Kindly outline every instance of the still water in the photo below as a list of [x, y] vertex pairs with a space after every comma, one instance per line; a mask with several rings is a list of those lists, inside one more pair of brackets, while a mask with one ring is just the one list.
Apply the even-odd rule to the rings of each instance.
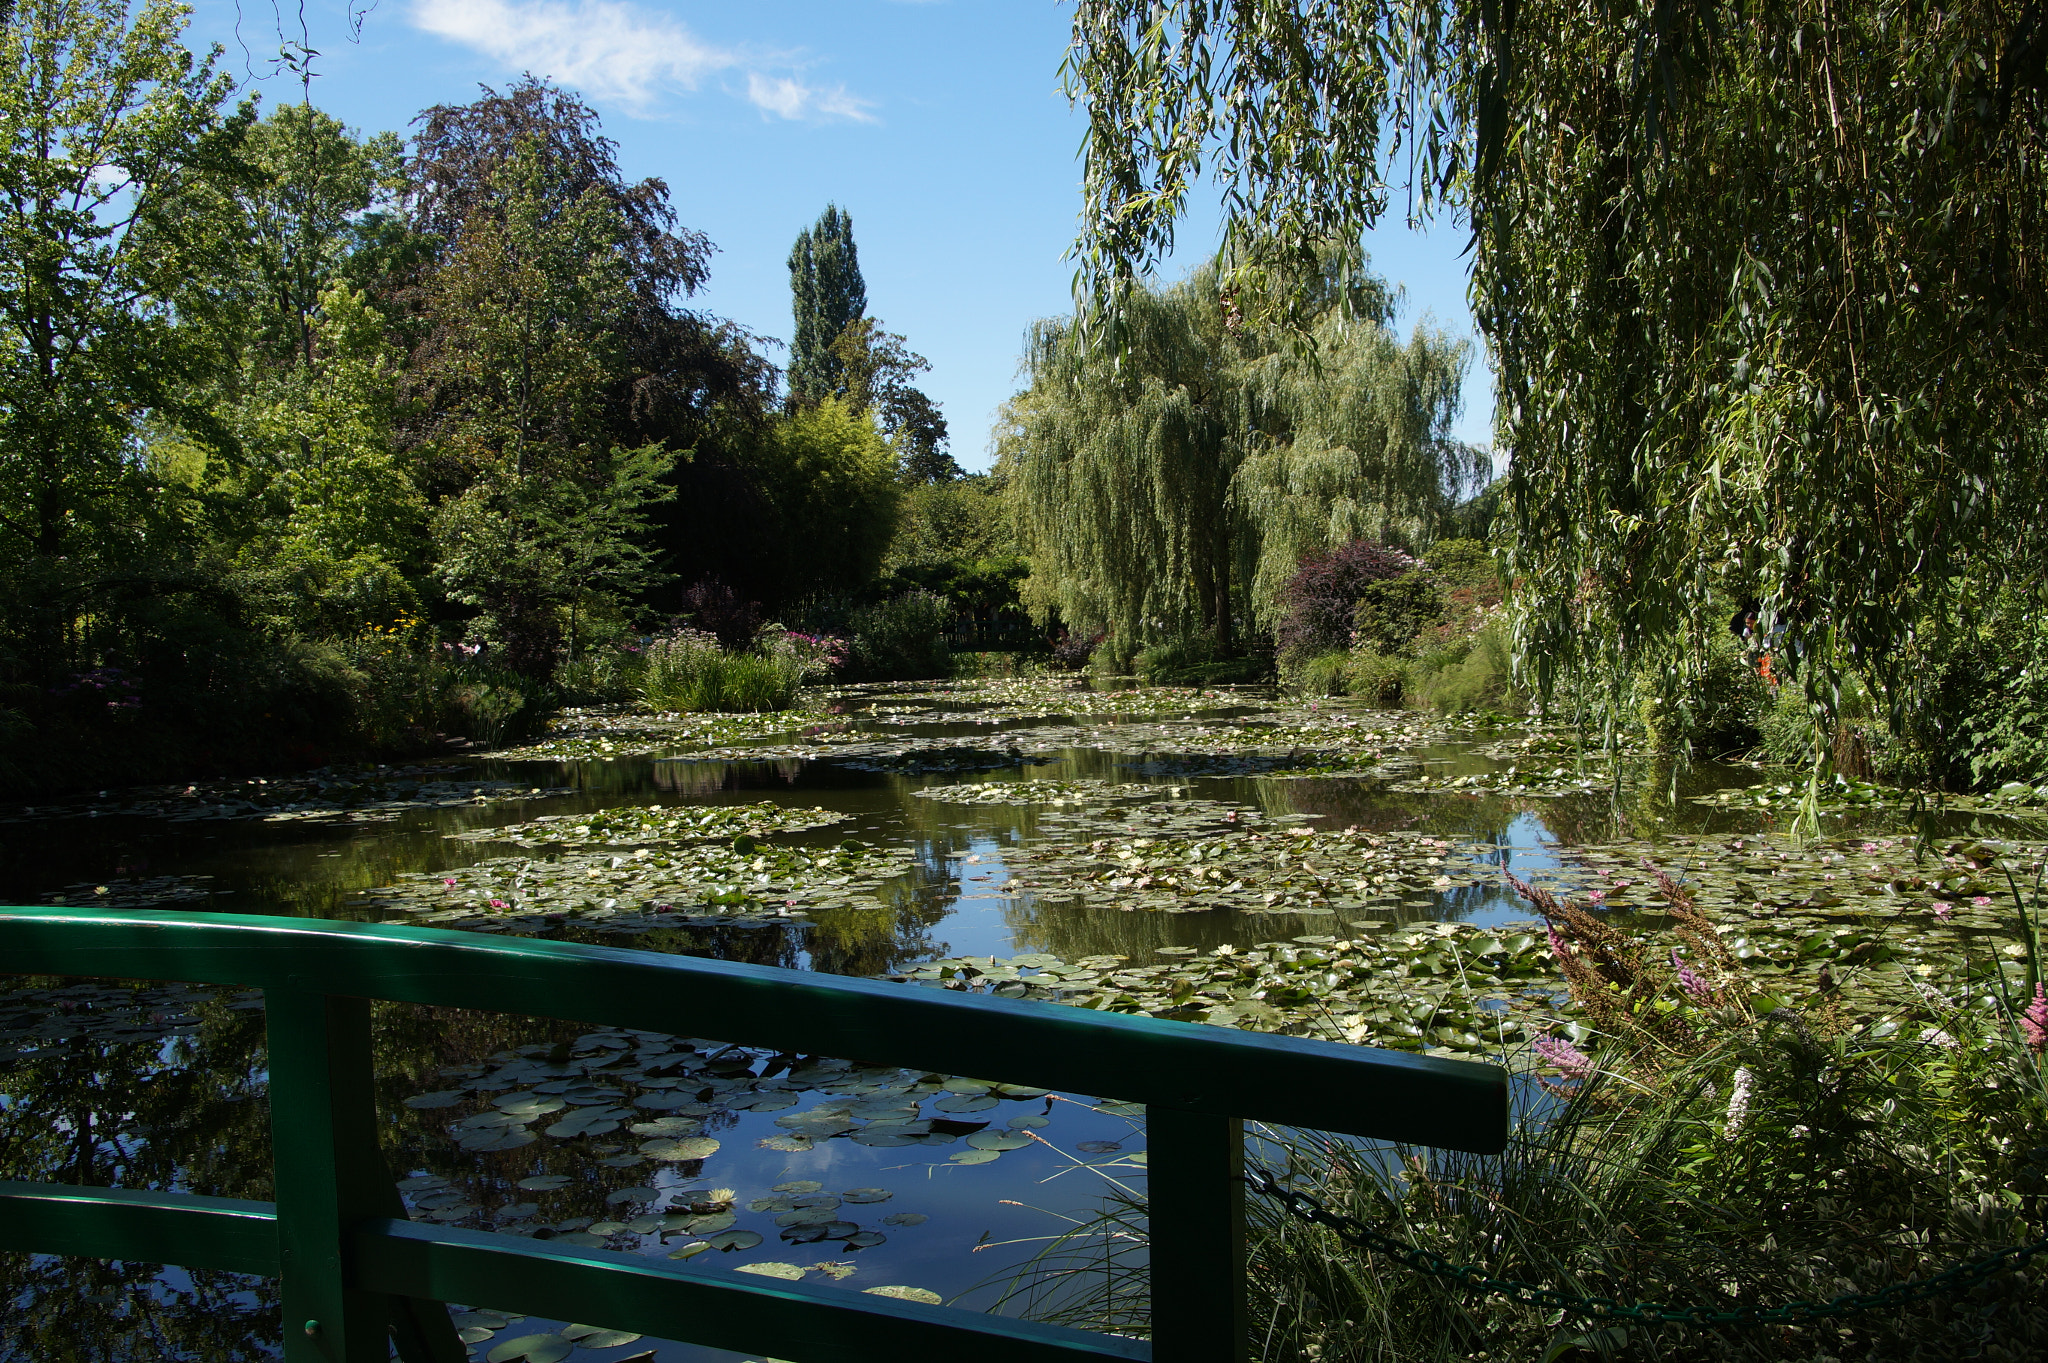
[[[446, 780], [562, 793], [476, 805], [403, 809], [383, 821], [163, 817], [114, 792], [0, 821], [0, 903], [105, 902], [341, 919], [403, 919], [376, 890], [504, 857], [512, 847], [450, 836], [550, 816], [643, 805], [823, 807], [840, 821], [762, 841], [825, 849], [848, 840], [910, 852], [905, 868], [864, 900], [775, 921], [659, 927], [622, 940], [588, 923], [532, 925], [546, 935], [859, 976], [884, 976], [945, 957], [1131, 958], [1344, 932], [1346, 919], [1239, 911], [1142, 912], [1042, 898], [1013, 884], [1018, 850], [1101, 836], [1101, 819], [1020, 805], [952, 802], [916, 794], [935, 785], [1027, 780], [1169, 783], [1253, 817], [1425, 835], [1474, 849], [1485, 873], [1387, 898], [1372, 915], [1499, 924], [1528, 916], [1496, 873], [1554, 870], [1583, 844], [1688, 831], [1746, 831], [1765, 817], [1698, 806], [1688, 796], [1757, 779], [1753, 771], [1710, 764], [1632, 769], [1625, 783], [1590, 761], [1591, 791], [1554, 798], [1459, 792], [1395, 794], [1377, 777], [1202, 776], [1202, 763], [1174, 761], [1170, 715], [1151, 751], [1045, 743], [1046, 715], [957, 696], [894, 698], [893, 713], [849, 716], [840, 729], [905, 749], [900, 761], [788, 756], [691, 760], [688, 751], [562, 761], [469, 760]], [[855, 1290], [904, 1289], [979, 1309], [1044, 1309], [1027, 1287], [1032, 1257], [1115, 1194], [1143, 1192], [1143, 1114], [1093, 1095], [1009, 1091], [980, 1081], [725, 1046], [713, 1018], [691, 1017], [677, 1036], [595, 1031], [539, 1019], [392, 1006], [377, 1010], [382, 1117], [389, 1154], [416, 1218], [664, 1256], [686, 1252], [706, 1272], [762, 1271]], [[207, 990], [42, 981], [0, 993], [0, 1177], [268, 1198], [268, 1139], [260, 997]], [[168, 1268], [0, 1255], [0, 1360], [275, 1358], [280, 1321], [264, 1281]], [[747, 1357], [601, 1332], [607, 1323], [525, 1319], [508, 1301], [475, 1303], [461, 1319], [476, 1357], [674, 1362]], [[1498, 732], [1423, 735], [1403, 759], [1438, 778], [1501, 770]], [[1186, 722], [1257, 718], [1273, 701], [1242, 695]], [[1040, 740], [1023, 752], [1004, 737], [1030, 729]]]

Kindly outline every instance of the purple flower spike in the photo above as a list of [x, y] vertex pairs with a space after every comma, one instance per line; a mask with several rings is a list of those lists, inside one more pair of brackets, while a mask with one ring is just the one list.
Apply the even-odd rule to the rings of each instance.
[[1545, 1064], [1555, 1068], [1567, 1079], [1586, 1079], [1593, 1071], [1593, 1061], [1565, 1037], [1544, 1037], [1534, 1041], [1534, 1048]]
[[2025, 1044], [2038, 1056], [2048, 1049], [2048, 987], [2037, 982], [2032, 1001], [2021, 1015], [2020, 1026]]

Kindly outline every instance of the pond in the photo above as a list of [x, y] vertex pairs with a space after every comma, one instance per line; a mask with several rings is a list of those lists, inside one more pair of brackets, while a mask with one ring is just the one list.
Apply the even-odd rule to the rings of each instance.
[[[1555, 725], [1500, 727], [1242, 691], [1089, 691], [1055, 679], [844, 689], [797, 716], [699, 717], [572, 711], [543, 742], [457, 761], [99, 794], [0, 814], [0, 902], [169, 907], [423, 924], [600, 943], [1038, 998], [1521, 1064], [1528, 1038], [1572, 1028], [1540, 926], [1504, 871], [1619, 916], [1656, 921], [1660, 868], [1692, 885], [1738, 947], [1782, 967], [1791, 992], [1821, 963], [1841, 961], [1850, 1005], [1997, 927], [1999, 886], [1980, 882], [1968, 844], [2033, 835], [2035, 812], [1981, 801], [1917, 814], [1882, 790], [1842, 787], [1819, 841], [1786, 841], [1793, 777], [1731, 764], [1604, 758]], [[1143, 1195], [1143, 1110], [1090, 1096], [727, 1045], [710, 1017], [673, 1036], [393, 1005], [376, 1010], [385, 1143], [415, 1219], [689, 1260], [699, 1266], [1011, 1311], [1049, 1307], [1032, 1258], [1118, 1192]], [[0, 1177], [269, 1197], [261, 995], [166, 985], [14, 980], [0, 996]], [[0, 1358], [274, 1358], [279, 1313], [266, 1283], [229, 1274], [0, 1256], [10, 1320]], [[476, 1357], [549, 1360], [743, 1358], [519, 1313], [517, 1302], [485, 1302], [458, 1318]]]

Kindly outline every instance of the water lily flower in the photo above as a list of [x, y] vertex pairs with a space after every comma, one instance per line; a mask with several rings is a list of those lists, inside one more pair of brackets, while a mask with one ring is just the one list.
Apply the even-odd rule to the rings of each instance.
[[1988, 896], [1972, 896], [1971, 902], [1973, 906], [1981, 908], [1990, 906], [1993, 900]]
[[503, 909], [509, 907], [506, 901], [494, 898], [489, 901], [489, 906], [496, 909]]
[[1953, 914], [1952, 904], [1946, 902], [1936, 902], [1933, 906], [1934, 915], [1939, 921], [1946, 922], [1952, 918]]
[[444, 878], [443, 883], [445, 887], [454, 887], [458, 882], [452, 878]]
[[1588, 891], [1588, 898], [1596, 905], [1603, 903], [1606, 896], [1604, 891], [1595, 889]]

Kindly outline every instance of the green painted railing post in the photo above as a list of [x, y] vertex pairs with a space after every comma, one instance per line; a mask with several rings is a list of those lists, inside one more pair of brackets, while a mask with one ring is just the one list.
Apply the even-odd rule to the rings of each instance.
[[1243, 1142], [1241, 1120], [1151, 1105], [1147, 1110], [1147, 1185], [1153, 1357], [1159, 1363], [1244, 1363], [1248, 1336], [1245, 1292]]
[[265, 990], [269, 1083], [285, 1358], [288, 1363], [387, 1363], [390, 1353], [388, 1298], [348, 1288], [345, 1281], [349, 1228], [387, 1214], [394, 1188], [377, 1146], [368, 1000], [326, 996], [307, 986]]

